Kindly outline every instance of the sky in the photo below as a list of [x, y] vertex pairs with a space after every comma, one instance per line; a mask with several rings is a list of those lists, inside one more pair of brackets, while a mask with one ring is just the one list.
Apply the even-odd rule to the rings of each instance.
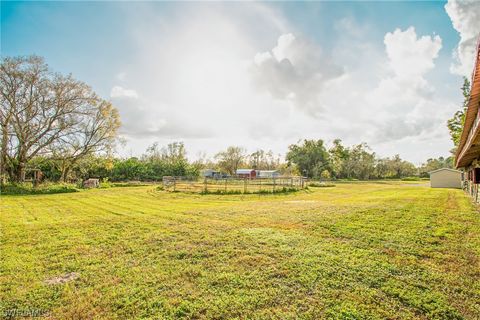
[[190, 158], [209, 157], [231, 145], [241, 146], [251, 152], [261, 149], [284, 155], [289, 145], [303, 139], [323, 139], [328, 146], [337, 137], [347, 145], [366, 142], [380, 157], [398, 155], [419, 165], [430, 157], [449, 156], [452, 146], [445, 122], [462, 106], [462, 76], [470, 78], [473, 67], [476, 41], [480, 33], [480, 1], [453, 1], [444, 2], [104, 2], [1, 2], [1, 56], [42, 55], [53, 71], [72, 75], [90, 85], [100, 96], [113, 102], [120, 112], [122, 123], [120, 134], [125, 142], [116, 149], [119, 156], [138, 156], [154, 142], [164, 145], [176, 141], [184, 141]]

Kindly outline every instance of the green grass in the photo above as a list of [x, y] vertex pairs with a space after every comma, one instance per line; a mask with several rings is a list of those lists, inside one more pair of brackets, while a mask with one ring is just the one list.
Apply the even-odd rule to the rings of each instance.
[[[158, 192], [154, 186], [99, 189], [66, 194], [17, 196], [1, 196], [0, 286], [0, 312], [15, 309], [44, 309], [55, 319], [351, 319], [480, 319], [480, 215], [461, 190], [431, 189], [422, 184], [409, 182], [384, 182], [380, 183], [342, 183], [333, 188], [314, 188], [289, 194], [259, 195], [207, 195]], [[62, 284], [46, 284], [46, 280], [72, 272], [78, 273], [78, 278]]]

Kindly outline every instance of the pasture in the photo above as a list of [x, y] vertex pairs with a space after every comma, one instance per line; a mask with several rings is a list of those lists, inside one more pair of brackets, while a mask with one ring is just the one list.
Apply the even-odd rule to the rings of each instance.
[[89, 190], [76, 193], [1, 197], [0, 288], [0, 312], [5, 316], [13, 310], [39, 310], [52, 319], [480, 319], [480, 214], [461, 190], [433, 189], [418, 183], [365, 183], [339, 184], [331, 188], [311, 188], [288, 194], [212, 195], [187, 194], [159, 191], [153, 186], [129, 187]]

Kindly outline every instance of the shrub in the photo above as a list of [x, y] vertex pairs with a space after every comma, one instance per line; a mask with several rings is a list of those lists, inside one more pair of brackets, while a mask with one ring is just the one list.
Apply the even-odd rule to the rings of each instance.
[[77, 192], [78, 190], [76, 186], [72, 184], [60, 183], [50, 183], [46, 182], [39, 185], [35, 187], [30, 183], [7, 184], [1, 187], [0, 193], [3, 195], [17, 195], [40, 194], [47, 194], [66, 193]]
[[114, 186], [114, 184], [109, 181], [108, 177], [104, 177], [106, 178], [103, 178], [100, 184], [100, 188], [110, 188]]
[[404, 181], [418, 181], [422, 180], [418, 177], [414, 176], [409, 176], [411, 177], [405, 177], [400, 180]]
[[313, 182], [308, 183], [308, 186], [311, 187], [335, 187], [335, 185], [331, 183], [329, 183], [313, 181]]

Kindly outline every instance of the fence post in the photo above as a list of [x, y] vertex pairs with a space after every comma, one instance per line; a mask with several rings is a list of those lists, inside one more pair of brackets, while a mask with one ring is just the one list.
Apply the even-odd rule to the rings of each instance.
[[225, 194], [227, 191], [227, 178], [225, 178]]
[[475, 202], [478, 202], [478, 184], [476, 184], [475, 187]]
[[204, 180], [204, 193], [207, 193], [208, 189], [207, 188], [207, 177], [205, 177]]
[[175, 193], [176, 189], [176, 177], [173, 177], [173, 190]]
[[246, 193], [247, 187], [247, 178], [244, 178], [244, 195]]
[[276, 181], [274, 176], [273, 178], [273, 193], [275, 193], [276, 189]]

